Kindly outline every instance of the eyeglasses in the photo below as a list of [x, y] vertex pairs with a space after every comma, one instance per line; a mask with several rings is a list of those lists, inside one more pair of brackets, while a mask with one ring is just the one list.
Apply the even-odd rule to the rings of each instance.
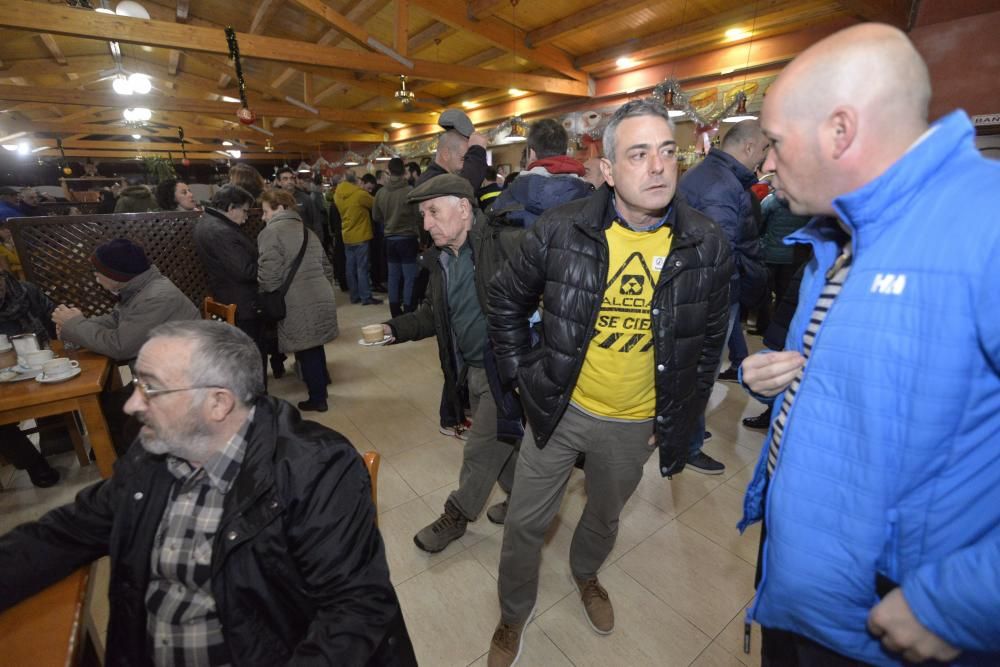
[[140, 392], [143, 399], [148, 402], [151, 399], [157, 396], [178, 392], [202, 389], [226, 389], [228, 388], [216, 385], [200, 385], [188, 387], [168, 389], [153, 389], [149, 388], [148, 384], [137, 377], [134, 377], [131, 384]]

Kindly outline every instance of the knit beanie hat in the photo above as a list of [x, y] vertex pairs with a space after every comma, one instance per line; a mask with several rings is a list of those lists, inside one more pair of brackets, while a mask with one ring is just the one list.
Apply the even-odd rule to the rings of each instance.
[[119, 238], [107, 242], [97, 247], [91, 259], [97, 271], [108, 278], [120, 282], [127, 282], [150, 268], [150, 264], [142, 247], [127, 239]]

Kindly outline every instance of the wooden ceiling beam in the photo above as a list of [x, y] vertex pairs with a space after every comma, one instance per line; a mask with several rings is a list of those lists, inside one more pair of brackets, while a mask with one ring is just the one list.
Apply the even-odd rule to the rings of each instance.
[[525, 44], [530, 47], [536, 47], [595, 24], [630, 12], [638, 8], [649, 4], [649, 0], [619, 0], [615, 2], [602, 2], [576, 11], [565, 17], [530, 31], [526, 35]]
[[393, 47], [396, 52], [405, 58], [408, 52], [409, 37], [409, 0], [396, 0], [396, 11], [394, 16]]
[[167, 72], [172, 76], [177, 75], [180, 61], [181, 52], [175, 49], [170, 51]]
[[38, 36], [43, 45], [50, 54], [55, 62], [61, 66], [65, 66], [68, 64], [66, 58], [62, 52], [55, 39], [51, 34], [45, 33], [40, 33]]
[[261, 34], [267, 26], [273, 16], [282, 6], [284, 0], [260, 0], [254, 11], [249, 32], [252, 34]]
[[[439, 20], [457, 29], [471, 33], [494, 45], [511, 51], [513, 43], [524, 43], [527, 34], [519, 28], [495, 17], [487, 17], [476, 22], [456, 13], [454, 3], [447, 0], [410, 0], [413, 4], [434, 16]], [[588, 75], [577, 68], [568, 54], [549, 45], [543, 45], [538, 47], [525, 49], [520, 56], [541, 66], [550, 68], [578, 82], [587, 83]]]
[[466, 13], [469, 19], [474, 21], [479, 20], [487, 16], [492, 15], [496, 8], [505, 2], [505, 0], [467, 0]]
[[369, 50], [373, 49], [372, 43], [374, 39], [363, 26], [330, 7], [321, 0], [291, 0], [292, 3], [317, 16], [362, 47]]
[[[81, 149], [68, 149], [64, 151], [67, 157], [84, 158], [88, 157], [98, 159], [131, 159], [137, 157], [137, 151]], [[249, 153], [244, 151], [239, 159], [244, 160], [261, 160], [282, 159], [299, 156], [299, 151], [286, 150], [276, 151], [272, 153], [262, 152]], [[190, 160], [224, 160], [227, 158], [219, 153], [209, 152], [188, 152], [187, 155]], [[53, 149], [36, 152], [33, 157], [46, 157], [55, 158], [60, 157], [60, 151]], [[159, 155], [166, 157], [167, 150], [151, 150], [142, 152], [151, 155]], [[180, 158], [179, 154], [173, 157], [179, 162]]]
[[863, 21], [887, 23], [907, 31], [911, 26], [916, 13], [917, 4], [916, 0], [842, 0], [840, 3], [847, 12]]
[[[436, 119], [436, 114], [412, 112], [359, 111], [322, 108], [315, 114], [291, 104], [258, 100], [250, 105], [260, 115], [279, 116], [333, 121], [356, 122], [432, 122]], [[63, 90], [58, 89], [0, 85], [0, 100], [23, 102], [41, 102], [64, 105], [99, 106], [122, 109], [140, 106], [137, 100], [113, 94], [81, 92], [68, 97]], [[228, 116], [235, 115], [237, 104], [199, 99], [146, 95], [142, 97], [141, 105], [155, 110], [197, 113], [209, 115]]]
[[442, 39], [456, 32], [456, 30], [447, 24], [435, 21], [415, 34], [409, 37], [407, 48], [409, 53], [414, 53], [436, 40]]
[[34, 77], [46, 75], [62, 74], [68, 71], [73, 71], [79, 74], [99, 71], [110, 67], [114, 64], [109, 54], [86, 56], [73, 56], [71, 64], [61, 65], [48, 58], [40, 59], [36, 58], [19, 60], [6, 60], [6, 67], [0, 70], [0, 79], [21, 76], [30, 76]]
[[798, 29], [807, 25], [841, 16], [843, 11], [838, 2], [827, 0], [762, 0], [759, 5], [745, 4], [736, 9], [677, 26], [617, 45], [600, 49], [577, 57], [575, 61], [582, 70], [595, 71], [610, 68], [618, 57], [625, 56], [638, 60], [693, 50], [707, 51], [745, 42], [750, 38], [732, 40], [725, 37], [726, 27], [743, 23], [749, 31], [750, 23], [755, 23], [757, 34], [752, 37], [756, 40], [764, 34], [771, 35]]

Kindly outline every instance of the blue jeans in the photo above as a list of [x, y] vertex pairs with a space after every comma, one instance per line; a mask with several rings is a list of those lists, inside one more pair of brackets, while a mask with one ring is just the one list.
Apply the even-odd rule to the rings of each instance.
[[403, 303], [410, 311], [415, 305], [413, 301], [413, 292], [415, 280], [418, 272], [417, 259], [419, 250], [417, 237], [409, 236], [387, 236], [385, 240], [385, 251], [388, 264], [388, 297], [390, 303]]
[[368, 242], [356, 244], [345, 244], [345, 250], [347, 266], [347, 280], [352, 303], [362, 302], [371, 298], [371, 292], [369, 280], [369, 247]]
[[[688, 456], [689, 460], [701, 452], [704, 442], [704, 437], [706, 422], [705, 413], [699, 416], [694, 432], [692, 434]], [[733, 328], [739, 324], [739, 314], [740, 306], [738, 302], [730, 306], [726, 340], [731, 340]], [[722, 356], [720, 353], [720, 362], [715, 372], [715, 377], [717, 378], [722, 366]]]
[[295, 357], [299, 364], [303, 380], [307, 387], [310, 402], [317, 403], [325, 403], [327, 398], [327, 381], [328, 375], [327, 371], [325, 349], [323, 344], [315, 347], [295, 352]]

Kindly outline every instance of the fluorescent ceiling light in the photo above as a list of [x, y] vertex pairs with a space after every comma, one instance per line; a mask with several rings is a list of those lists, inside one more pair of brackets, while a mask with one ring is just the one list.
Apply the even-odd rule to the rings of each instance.
[[30, 151], [31, 148], [29, 143], [26, 141], [22, 141], [17, 143], [17, 153], [21, 155], [27, 155]]
[[131, 134], [132, 138], [137, 140], [140, 139], [141, 139], [142, 135], [138, 134]]
[[471, 109], [477, 108], [479, 106], [478, 103], [471, 101], [464, 101], [461, 103], [464, 108]]
[[228, 153], [230, 155], [234, 158], [240, 158], [242, 154], [240, 150], [229, 150]]
[[232, 103], [239, 103], [241, 100], [238, 98], [236, 98], [228, 96], [222, 96], [221, 99], [223, 102]]
[[222, 144], [224, 146], [231, 146], [233, 145], [232, 142], [228, 141], [223, 141]]
[[2, 147], [4, 149], [11, 152], [16, 151], [18, 147], [17, 144], [3, 144]]
[[394, 122], [390, 123], [390, 127], [394, 129], [400, 129], [406, 126], [405, 125], [404, 123]]
[[520, 96], [526, 94], [526, 91], [521, 90], [516, 88], [510, 88], [509, 87], [508, 92], [511, 96]]
[[131, 83], [124, 76], [116, 76], [113, 80], [113, 84], [112, 84], [114, 92], [120, 95], [132, 95], [134, 91]]
[[617, 67], [623, 69], [631, 67], [635, 64], [635, 60], [625, 56], [617, 58], [616, 63]]
[[725, 31], [725, 35], [726, 39], [730, 41], [734, 41], [746, 38], [751, 36], [750, 32], [742, 28], [731, 28]]

